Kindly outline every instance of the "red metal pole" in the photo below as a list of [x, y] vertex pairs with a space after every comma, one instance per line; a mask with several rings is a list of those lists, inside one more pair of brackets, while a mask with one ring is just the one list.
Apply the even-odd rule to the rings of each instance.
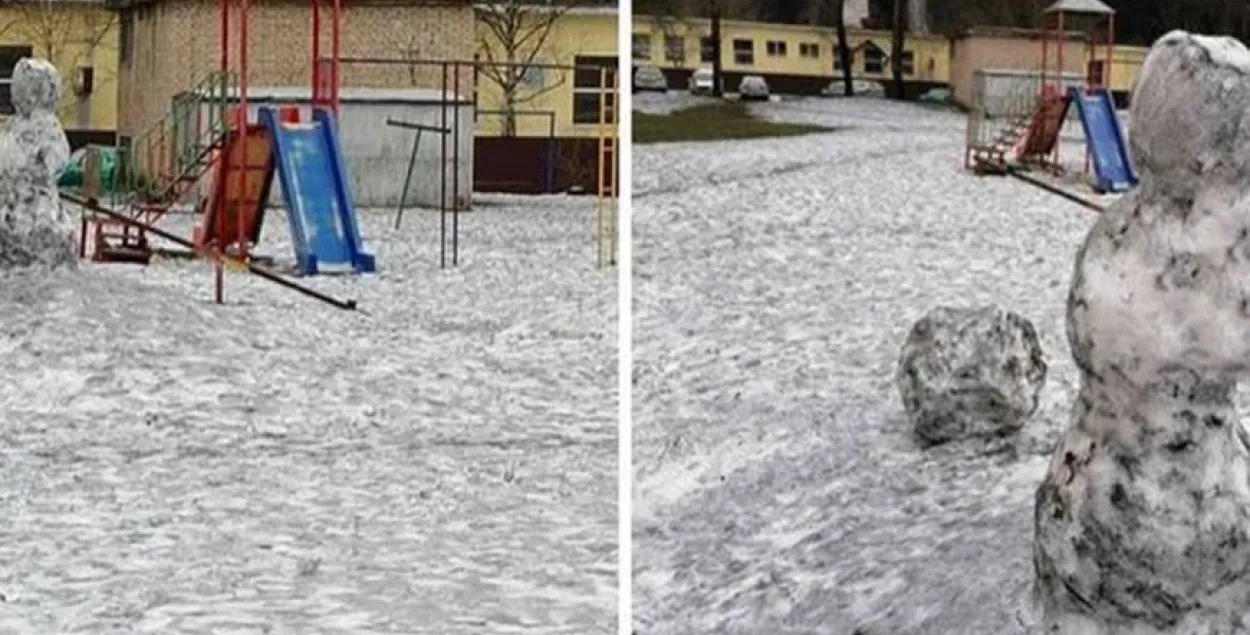
[[1047, 74], [1049, 59], [1049, 16], [1043, 17], [1042, 34], [1042, 59], [1039, 91], [1040, 95], [1045, 96], [1049, 91], [1049, 86], [1047, 82]]
[[1114, 13], [1108, 17], [1107, 46], [1107, 62], [1105, 66], [1105, 78], [1104, 83], [1110, 90], [1112, 87], [1112, 70], [1114, 61], [1115, 23]]
[[338, 114], [339, 108], [340, 62], [341, 54], [340, 43], [341, 33], [340, 29], [341, 11], [341, 0], [333, 0], [332, 39], [331, 90], [331, 108], [333, 113]]
[[311, 98], [310, 102], [314, 107], [317, 103], [319, 98], [319, 71], [320, 49], [319, 37], [320, 35], [320, 8], [321, 0], [312, 0], [312, 69]]
[[239, 149], [236, 167], [238, 174], [238, 203], [235, 214], [239, 259], [246, 261], [248, 252], [243, 219], [249, 214], [243, 203], [249, 200], [247, 172], [249, 138], [248, 133], [249, 116], [248, 103], [248, 51], [249, 47], [248, 24], [249, 4], [248, 0], [240, 0], [240, 73], [239, 86], [240, 98], [238, 119]]

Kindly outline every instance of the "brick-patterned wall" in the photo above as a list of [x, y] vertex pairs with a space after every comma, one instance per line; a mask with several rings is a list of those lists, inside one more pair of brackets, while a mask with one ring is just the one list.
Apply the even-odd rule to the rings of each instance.
[[[119, 91], [119, 134], [136, 135], [155, 123], [163, 115], [173, 95], [192, 86], [200, 77], [219, 66], [221, 27], [217, 0], [157, 0], [123, 10], [121, 19], [134, 21], [122, 34], [131, 38], [128, 54], [122, 64]], [[345, 57], [368, 57], [472, 60], [474, 49], [474, 14], [469, 0], [454, 1], [408, 0], [343, 0], [341, 54]], [[291, 0], [254, 0], [249, 19], [249, 86], [309, 86], [311, 82], [311, 2]], [[410, 68], [405, 65], [345, 65], [342, 71], [343, 87], [414, 87], [438, 89], [442, 81], [437, 66]], [[328, 6], [323, 9], [322, 52], [329, 54]], [[466, 71], [460, 85], [467, 96], [471, 73]], [[237, 24], [228, 31], [237, 38]], [[238, 68], [233, 55], [231, 66]]]

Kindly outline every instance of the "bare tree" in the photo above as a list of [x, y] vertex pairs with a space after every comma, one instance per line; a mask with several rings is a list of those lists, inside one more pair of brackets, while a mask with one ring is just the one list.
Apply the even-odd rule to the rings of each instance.
[[61, 77], [63, 94], [73, 94], [80, 99], [62, 99], [59, 115], [63, 119], [70, 118], [85, 95], [79, 93], [78, 74], [80, 68], [91, 67], [96, 83], [116, 78], [102, 77], [92, 62], [96, 54], [107, 45], [106, 38], [117, 26], [116, 12], [102, 10], [92, 10], [81, 5], [67, 6], [63, 3], [52, 0], [19, 0], [8, 5], [16, 11], [10, 23], [0, 25], [0, 33], [11, 32], [14, 37], [30, 43], [34, 54], [47, 60], [56, 67]]
[[551, 57], [548, 41], [555, 26], [571, 6], [570, 2], [552, 2], [542, 5], [527, 4], [521, 0], [505, 0], [489, 4], [477, 5], [479, 21], [486, 27], [486, 34], [479, 38], [478, 47], [482, 62], [479, 72], [481, 77], [498, 87], [502, 95], [502, 136], [515, 136], [517, 131], [517, 113], [520, 107], [561, 86], [566, 80], [562, 72], [549, 82], [545, 81], [534, 87], [532, 79], [539, 67], [544, 53]]
[[906, 31], [904, 17], [906, 13], [907, 0], [894, 0], [893, 12], [891, 64], [893, 79], [893, 97], [900, 100], [904, 99], [904, 83], [903, 62], [905, 43], [905, 35]]

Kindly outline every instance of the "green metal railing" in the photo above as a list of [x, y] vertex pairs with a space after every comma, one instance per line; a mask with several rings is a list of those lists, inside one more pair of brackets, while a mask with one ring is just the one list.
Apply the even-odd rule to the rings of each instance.
[[132, 139], [130, 145], [116, 147], [117, 158], [111, 204], [115, 209], [141, 203], [167, 203], [176, 194], [179, 181], [206, 168], [204, 162], [230, 128], [230, 103], [236, 83], [234, 74], [216, 71], [208, 74], [190, 89], [174, 96], [164, 116], [152, 126]]

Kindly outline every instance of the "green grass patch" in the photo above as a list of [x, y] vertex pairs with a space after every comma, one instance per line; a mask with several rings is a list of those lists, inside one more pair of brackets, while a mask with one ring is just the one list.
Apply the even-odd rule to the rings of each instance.
[[831, 128], [812, 125], [777, 123], [760, 120], [751, 115], [746, 105], [735, 101], [697, 106], [663, 115], [649, 114], [638, 112], [633, 113], [633, 141], [640, 144], [686, 141], [704, 141], [796, 136], [831, 131]]

